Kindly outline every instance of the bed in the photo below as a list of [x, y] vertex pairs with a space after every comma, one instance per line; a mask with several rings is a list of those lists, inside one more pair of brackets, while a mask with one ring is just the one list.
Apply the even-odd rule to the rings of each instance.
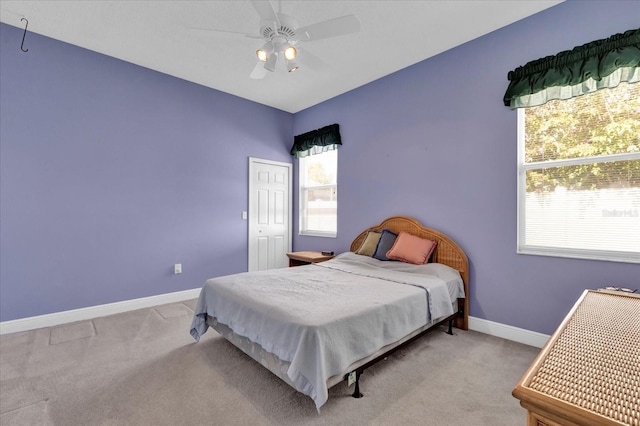
[[195, 310], [190, 332], [197, 342], [210, 326], [244, 352], [300, 392], [312, 398], [318, 410], [328, 400], [328, 389], [345, 380], [356, 382], [354, 396], [359, 397], [359, 376], [367, 367], [439, 325], [448, 323], [450, 334], [452, 325], [466, 330], [468, 326], [468, 262], [466, 254], [451, 238], [406, 216], [393, 216], [372, 227], [363, 230], [353, 241], [348, 252], [340, 253], [329, 261], [295, 267], [243, 273], [209, 279], [203, 285]]

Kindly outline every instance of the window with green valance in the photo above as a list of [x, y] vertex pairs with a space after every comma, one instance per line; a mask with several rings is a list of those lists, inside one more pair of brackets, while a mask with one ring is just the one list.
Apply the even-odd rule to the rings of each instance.
[[517, 170], [518, 233], [517, 252], [523, 254], [635, 263], [640, 263], [640, 214], [640, 146], [637, 141], [640, 130], [640, 39], [640, 29], [624, 32], [528, 63], [509, 73], [510, 84], [504, 96], [504, 105], [517, 110]]
[[291, 154], [297, 158], [301, 158], [320, 153], [336, 149], [338, 145], [342, 145], [338, 124], [333, 124], [294, 137], [294, 143], [290, 151]]
[[504, 105], [513, 109], [541, 105], [552, 99], [568, 99], [601, 89], [615, 87], [621, 82], [634, 83], [640, 81], [640, 28], [614, 35], [606, 39], [594, 41], [557, 54], [529, 62], [508, 73], [509, 85], [504, 97]]

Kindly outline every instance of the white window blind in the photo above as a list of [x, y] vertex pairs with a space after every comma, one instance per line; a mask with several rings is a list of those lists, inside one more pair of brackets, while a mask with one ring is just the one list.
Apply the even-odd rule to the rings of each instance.
[[304, 235], [335, 237], [337, 232], [337, 172], [338, 150], [335, 149], [305, 157], [299, 159], [299, 185], [300, 189], [299, 234]]
[[519, 110], [518, 151], [518, 252], [523, 253], [640, 263], [640, 84], [621, 83], [617, 88], [603, 90], [566, 100], [551, 101], [543, 105]]

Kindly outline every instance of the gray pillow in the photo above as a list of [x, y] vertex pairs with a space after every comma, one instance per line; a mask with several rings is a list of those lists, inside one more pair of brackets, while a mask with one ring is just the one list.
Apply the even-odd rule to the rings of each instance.
[[397, 234], [393, 232], [386, 229], [383, 229], [375, 251], [372, 257], [381, 260], [385, 261], [394, 260], [387, 258], [386, 254], [392, 247], [397, 237]]

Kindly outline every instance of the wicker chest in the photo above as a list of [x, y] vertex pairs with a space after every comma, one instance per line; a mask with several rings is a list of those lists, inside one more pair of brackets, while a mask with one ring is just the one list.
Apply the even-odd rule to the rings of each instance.
[[555, 333], [551, 337], [515, 388], [513, 394], [527, 411], [528, 425], [543, 426], [625, 425], [640, 426], [640, 296], [630, 293], [586, 290], [582, 295]]

